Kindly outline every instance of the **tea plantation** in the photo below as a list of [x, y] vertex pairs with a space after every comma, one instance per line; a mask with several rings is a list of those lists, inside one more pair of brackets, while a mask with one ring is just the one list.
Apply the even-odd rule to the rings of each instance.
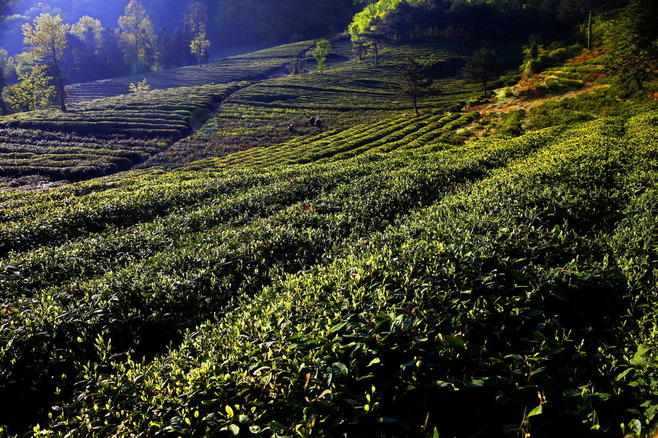
[[[375, 68], [368, 61], [356, 65], [348, 57], [351, 42], [344, 40], [337, 40], [330, 71], [324, 74], [308, 74], [245, 82], [254, 75], [231, 64], [221, 64], [229, 76], [211, 65], [161, 72], [166, 78], [153, 84], [166, 89], [104, 98], [75, 104], [67, 113], [53, 110], [20, 113], [0, 118], [0, 178], [14, 185], [22, 185], [22, 181], [77, 181], [124, 171], [141, 164], [145, 166], [162, 165], [174, 166], [210, 156], [219, 156], [257, 146], [275, 145], [295, 137], [313, 136], [328, 129], [341, 130], [366, 121], [378, 121], [410, 110], [410, 105], [399, 96], [396, 89], [397, 69], [407, 55], [448, 57], [457, 55], [440, 45], [393, 46], [382, 52], [382, 68]], [[478, 86], [457, 78], [440, 79], [441, 92], [424, 102], [424, 108], [433, 111], [450, 107], [474, 94]], [[311, 44], [307, 42], [283, 46], [240, 56], [241, 62], [260, 66], [261, 62], [274, 63], [280, 69]], [[322, 128], [307, 127], [310, 116], [322, 118]], [[293, 122], [299, 127], [293, 134], [286, 128]], [[306, 59], [303, 65], [312, 69], [313, 61]], [[210, 78], [221, 85], [200, 85], [210, 82]], [[201, 76], [188, 77], [187, 70]], [[183, 84], [200, 84], [196, 86], [179, 87]], [[97, 84], [103, 89], [112, 90], [101, 84]]]
[[[251, 148], [273, 146], [292, 139], [313, 136], [326, 130], [344, 130], [365, 122], [374, 124], [390, 117], [413, 112], [409, 103], [398, 92], [398, 70], [408, 56], [441, 60], [459, 57], [468, 51], [468, 47], [441, 43], [388, 46], [381, 51], [381, 68], [376, 68], [370, 60], [355, 62], [351, 57], [351, 44], [348, 40], [340, 39], [332, 43], [334, 52], [329, 58], [329, 70], [322, 74], [316, 73], [280, 77], [258, 82], [235, 93], [222, 107], [222, 111], [205, 126], [192, 136], [184, 139], [147, 164], [171, 166]], [[428, 111], [445, 110], [455, 107], [460, 111], [463, 102], [477, 94], [479, 85], [463, 80], [458, 74], [437, 78], [432, 95], [422, 101], [422, 109]], [[312, 116], [322, 120], [322, 129], [310, 127], [308, 121]], [[315, 63], [307, 59], [303, 65], [312, 69]], [[287, 128], [292, 122], [296, 130], [291, 134]]]
[[[463, 105], [479, 88], [458, 76], [439, 78], [433, 94], [422, 102], [420, 116], [411, 115], [410, 106], [395, 90], [396, 70], [408, 53], [447, 59], [460, 54], [435, 45], [391, 46], [384, 49], [381, 68], [347, 60], [347, 43], [338, 41], [329, 71], [257, 80], [226, 66], [233, 75], [220, 85], [195, 85], [80, 102], [69, 113], [43, 111], [0, 118], [0, 177], [25, 176], [88, 181], [32, 190], [0, 190], [0, 432], [10, 436], [76, 437], [337, 436], [426, 437], [641, 436], [654, 428], [658, 406], [658, 220], [658, 104], [647, 100], [620, 105], [607, 85], [563, 100], [549, 100], [527, 112], [486, 116]], [[239, 59], [279, 62], [301, 46], [286, 46]], [[574, 75], [575, 66], [550, 71], [556, 77]], [[308, 126], [309, 116], [320, 117], [323, 127]]]
[[314, 41], [305, 41], [281, 46], [250, 53], [225, 58], [200, 66], [183, 67], [131, 77], [117, 78], [79, 84], [72, 84], [67, 87], [68, 99], [70, 103], [78, 103], [101, 98], [127, 94], [131, 83], [136, 83], [145, 79], [152, 89], [160, 89], [228, 83], [245, 80], [259, 80], [276, 73], [287, 63], [292, 59], [300, 57], [313, 45]]
[[190, 133], [194, 125], [214, 111], [219, 104], [244, 84], [221, 85], [180, 88], [98, 100], [77, 107], [69, 112], [43, 111], [0, 117], [0, 177], [17, 177], [35, 175], [52, 180], [80, 180], [109, 174], [128, 169], [163, 151], [178, 139]]

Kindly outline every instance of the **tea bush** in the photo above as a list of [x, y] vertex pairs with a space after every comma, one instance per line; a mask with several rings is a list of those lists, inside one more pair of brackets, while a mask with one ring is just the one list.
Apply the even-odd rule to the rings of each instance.
[[[95, 340], [99, 360], [86, 366], [76, 391], [75, 401], [53, 416], [51, 431], [78, 435], [117, 436], [135, 434], [195, 436], [222, 435], [419, 435], [474, 436], [483, 432], [496, 436], [516, 436], [519, 430], [537, 436], [614, 434], [649, 424], [655, 411], [655, 334], [656, 226], [656, 148], [655, 113], [630, 119], [604, 119], [575, 128], [531, 133], [513, 140], [493, 137], [458, 149], [418, 155], [442, 164], [452, 156], [457, 167], [494, 159], [497, 168], [445, 191], [386, 225], [369, 219], [387, 197], [395, 212], [405, 211], [399, 189], [409, 185], [416, 165], [409, 166], [400, 182], [379, 185], [391, 188], [362, 199], [346, 187], [341, 203], [359, 211], [350, 224], [365, 224], [364, 233], [344, 242], [346, 249], [328, 251], [325, 262], [299, 273], [283, 269], [272, 275], [269, 284], [250, 284], [221, 316], [186, 333], [181, 344], [151, 361], [109, 354], [121, 351], [104, 334]], [[324, 202], [297, 209], [299, 220], [285, 219], [293, 242], [301, 234], [328, 231], [341, 222], [319, 222]], [[305, 232], [306, 213], [314, 226]]]

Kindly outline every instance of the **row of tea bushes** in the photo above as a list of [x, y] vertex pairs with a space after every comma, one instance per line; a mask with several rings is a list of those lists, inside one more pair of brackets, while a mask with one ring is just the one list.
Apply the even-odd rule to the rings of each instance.
[[210, 84], [221, 84], [249, 80], [260, 80], [279, 69], [287, 62], [302, 55], [313, 45], [314, 41], [305, 41], [296, 43], [284, 45], [251, 53], [224, 58], [199, 66], [191, 66], [145, 74], [140, 76], [116, 78], [66, 86], [69, 103], [76, 104], [91, 100], [127, 94], [131, 83], [136, 83], [145, 79], [152, 89], [163, 89], [205, 85]]
[[[145, 181], [142, 196], [138, 187], [118, 188], [63, 198], [53, 194], [61, 211], [42, 209], [42, 218], [35, 222], [38, 234], [26, 242], [26, 223], [15, 220], [10, 235], [22, 250], [12, 252], [2, 263], [1, 274], [3, 318], [0, 327], [4, 348], [0, 350], [0, 390], [10, 405], [5, 411], [6, 418], [21, 418], [21, 413], [34, 415], [39, 407], [54, 400], [65, 401], [55, 387], [69, 388], [83, 361], [95, 359], [95, 339], [104, 332], [115, 339], [116, 353], [132, 348], [147, 356], [161, 351], [168, 341], [176, 340], [180, 332], [220, 313], [238, 296], [259, 290], [283, 273], [293, 273], [330, 260], [342, 252], [342, 248], [381, 229], [414, 210], [442, 198], [464, 184], [477, 179], [519, 157], [541, 148], [558, 137], [555, 130], [530, 134], [508, 143], [485, 142], [432, 153], [371, 154], [358, 159], [264, 171], [253, 169], [216, 176], [212, 188], [198, 191], [210, 183], [202, 171], [197, 182], [192, 172], [180, 171], [180, 179], [191, 178], [187, 186], [171, 184], [173, 172], [163, 175], [164, 191], [159, 190], [157, 175]], [[132, 190], [131, 204], [120, 208], [121, 214], [115, 217], [112, 206]], [[194, 202], [171, 204], [180, 198]]]
[[[309, 74], [277, 77], [261, 82], [237, 92], [225, 103], [217, 117], [211, 120], [195, 135], [183, 140], [166, 152], [149, 161], [152, 165], [175, 165], [212, 157], [222, 156], [254, 147], [268, 147], [316, 136], [325, 131], [343, 131], [368, 122], [374, 126], [390, 118], [413, 112], [410, 104], [399, 92], [399, 68], [408, 56], [422, 57], [431, 54], [437, 59], [455, 57], [454, 47], [448, 47], [444, 44], [394, 45], [386, 48], [382, 54], [382, 65], [377, 69], [369, 62], [356, 63], [349, 57], [351, 42], [338, 42], [334, 44], [335, 54], [326, 73], [313, 72]], [[478, 85], [459, 78], [442, 78], [437, 80], [435, 91], [423, 100], [421, 107], [423, 113], [461, 109], [460, 101], [465, 101], [479, 91]], [[318, 117], [322, 122], [322, 128], [309, 126], [310, 117]], [[287, 129], [292, 123], [295, 127], [292, 133]]]
[[128, 169], [165, 150], [178, 139], [189, 134], [196, 125], [212, 114], [221, 102], [246, 84], [238, 83], [226, 85], [191, 87], [155, 91], [109, 98], [90, 102], [64, 113], [57, 111], [41, 111], [17, 114], [0, 118], [0, 177], [17, 177], [29, 175], [38, 175], [51, 180], [81, 180], [106, 175]]
[[[305, 273], [277, 276], [270, 287], [247, 289], [237, 304], [216, 320], [187, 333], [182, 344], [150, 362], [114, 356], [108, 336], [98, 338], [96, 345], [101, 363], [89, 363], [76, 389], [74, 402], [55, 414], [47, 430], [36, 428], [36, 432], [98, 436], [135, 434], [193, 436], [312, 436], [316, 435], [453, 436], [515, 436], [519, 433], [543, 436], [607, 436], [648, 427], [655, 413], [655, 337], [656, 225], [657, 143], [654, 114], [630, 120], [601, 120], [551, 137], [556, 140], [526, 157], [517, 151], [517, 159], [478, 182], [470, 183], [388, 227], [353, 244], [338, 257]], [[490, 140], [501, 145], [512, 140]]]

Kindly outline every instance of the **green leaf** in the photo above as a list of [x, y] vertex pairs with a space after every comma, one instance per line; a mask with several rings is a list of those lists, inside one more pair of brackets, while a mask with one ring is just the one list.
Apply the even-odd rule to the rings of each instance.
[[275, 431], [275, 432], [282, 433], [286, 431], [286, 427], [282, 424], [276, 421], [271, 421], [273, 422], [268, 423], [268, 427]]
[[239, 426], [235, 424], [232, 424], [228, 426], [229, 431], [235, 436], [238, 436], [240, 433], [240, 428]]
[[348, 322], [342, 322], [335, 325], [331, 328], [330, 327], [329, 333], [335, 333], [339, 331], [348, 324], [346, 323]]
[[639, 345], [635, 354], [633, 358], [630, 360], [630, 364], [637, 367], [642, 367], [646, 365], [647, 361], [645, 356], [649, 350], [649, 348], [643, 345]]
[[540, 415], [543, 413], [543, 409], [542, 405], [540, 405], [536, 407], [528, 414], [528, 418], [530, 418], [534, 416]]
[[462, 350], [466, 348], [466, 345], [463, 339], [457, 336], [449, 335], [447, 335], [443, 337], [443, 338], [446, 344], [451, 347], [456, 349], [460, 349]]
[[621, 379], [622, 381], [632, 370], [633, 372], [633, 368], [629, 368], [619, 373], [619, 374], [615, 379], [618, 383]]
[[344, 364], [340, 362], [334, 362], [331, 367], [333, 372], [333, 374], [340, 376], [346, 376], [349, 374], [349, 370], [347, 366]]
[[370, 367], [377, 364], [381, 363], [381, 360], [378, 358], [374, 358], [376, 359], [371, 360], [367, 367]]

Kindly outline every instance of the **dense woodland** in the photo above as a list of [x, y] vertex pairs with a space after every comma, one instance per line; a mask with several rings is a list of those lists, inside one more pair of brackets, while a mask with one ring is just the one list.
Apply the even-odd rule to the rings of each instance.
[[169, 0], [69, 1], [0, 0], [0, 181], [0, 435], [11, 437], [239, 437], [656, 438], [658, 431], [658, 4], [655, 0]]
[[[533, 40], [535, 44], [567, 38], [591, 47], [594, 40], [616, 33], [607, 26], [606, 14], [625, 5], [624, 1], [589, 2], [585, 0], [562, 0], [534, 2], [506, 1], [424, 0], [415, 1], [383, 0], [367, 3], [364, 10], [351, 18], [357, 6], [348, 1], [341, 3], [316, 0], [311, 8], [302, 1], [267, 2], [251, 1], [196, 1], [165, 11], [159, 3], [130, 0], [114, 23], [107, 23], [113, 14], [106, 10], [102, 20], [88, 15], [81, 15], [76, 21], [66, 22], [62, 15], [78, 16], [91, 5], [80, 4], [66, 14], [57, 2], [31, 4], [15, 1], [6, 3], [2, 26], [6, 42], [15, 46], [18, 38], [26, 51], [11, 54], [0, 47], [0, 95], [5, 93], [5, 86], [20, 82], [25, 85], [11, 87], [9, 99], [1, 98], [2, 111], [32, 109], [45, 106], [52, 97], [65, 110], [64, 84], [164, 70], [183, 65], [207, 62], [214, 48], [303, 40], [313, 36], [329, 35], [348, 25], [357, 56], [362, 57], [369, 50], [376, 53], [385, 42], [408, 41], [437, 38], [449, 41], [489, 42]], [[650, 18], [655, 5], [648, 1], [636, 1], [638, 13]], [[41, 49], [28, 29], [41, 27]], [[613, 45], [627, 54], [630, 48]], [[645, 31], [653, 32], [650, 25]]]
[[[33, 67], [41, 61], [25, 42], [24, 26], [43, 14], [62, 17], [61, 26], [66, 35], [58, 62], [62, 77], [69, 83], [74, 83], [160, 70], [207, 61], [212, 53], [223, 53], [239, 47], [291, 42], [337, 33], [349, 26], [352, 35], [379, 34], [392, 42], [436, 37], [451, 41], [526, 41], [530, 35], [540, 36], [546, 42], [568, 39], [591, 45], [591, 39], [603, 37], [589, 29], [583, 33], [579, 25], [595, 26], [605, 19], [607, 12], [624, 5], [624, 0], [593, 2], [583, 0], [503, 1], [429, 0], [410, 1], [384, 0], [368, 3], [365, 10], [352, 17], [362, 5], [353, 5], [350, 0], [340, 2], [317, 0], [310, 5], [302, 0], [288, 0], [276, 3], [254, 0], [177, 2], [172, 8], [167, 2], [132, 0], [120, 8], [116, 5], [100, 9], [101, 17], [91, 16], [84, 12], [93, 10], [92, 1], [76, 2], [74, 9], [67, 6], [69, 2], [31, 2], [15, 0], [6, 2], [0, 26], [4, 35], [0, 42], [10, 48], [0, 52], [0, 65], [5, 83], [14, 83], [32, 72]], [[645, 2], [641, 9], [651, 8], [653, 2]]]

